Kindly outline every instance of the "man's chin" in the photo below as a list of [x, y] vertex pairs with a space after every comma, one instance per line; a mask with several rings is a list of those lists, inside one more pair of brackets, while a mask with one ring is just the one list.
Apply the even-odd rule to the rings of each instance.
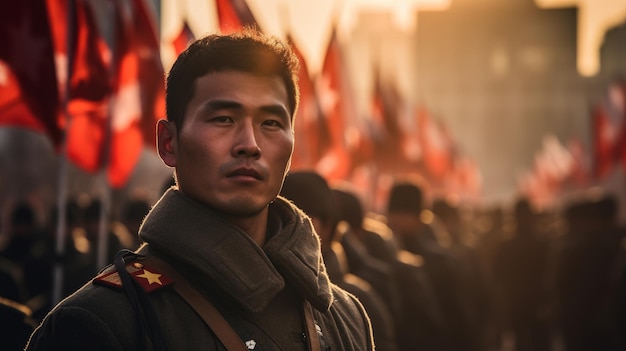
[[231, 217], [239, 217], [244, 218], [249, 217], [253, 217], [257, 216], [263, 212], [267, 208], [267, 204], [260, 204], [249, 199], [239, 199], [241, 200], [231, 202], [222, 212], [227, 215]]

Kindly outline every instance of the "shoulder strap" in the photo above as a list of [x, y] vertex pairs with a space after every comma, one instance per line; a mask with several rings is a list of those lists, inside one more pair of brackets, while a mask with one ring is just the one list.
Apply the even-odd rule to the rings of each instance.
[[175, 280], [174, 288], [198, 314], [215, 334], [228, 351], [247, 351], [248, 349], [237, 334], [212, 303], [207, 298], [194, 288], [191, 284], [166, 262], [154, 256], [149, 256], [143, 261], [148, 264], [162, 271]]
[[149, 350], [147, 342], [150, 339], [153, 349], [159, 351], [166, 350], [161, 331], [156, 314], [144, 290], [130, 275], [126, 268], [126, 254], [131, 261], [138, 257], [129, 250], [121, 250], [115, 255], [114, 262], [115, 267], [119, 273], [120, 283], [135, 313], [136, 317], [137, 329], [139, 346], [143, 349]]
[[304, 300], [304, 315], [305, 323], [307, 338], [307, 345], [308, 351], [321, 351], [320, 339], [317, 331], [313, 315], [313, 308], [308, 300]]
[[[247, 351], [248, 349], [234, 330], [208, 298], [197, 290], [181, 275], [166, 262], [154, 256], [150, 255], [143, 260], [146, 264], [154, 267], [162, 271], [175, 281], [174, 288], [198, 314], [215, 334], [228, 351]], [[321, 351], [319, 335], [317, 331], [313, 315], [313, 310], [311, 305], [306, 299], [304, 302], [304, 316], [307, 338], [307, 347], [308, 351]]]

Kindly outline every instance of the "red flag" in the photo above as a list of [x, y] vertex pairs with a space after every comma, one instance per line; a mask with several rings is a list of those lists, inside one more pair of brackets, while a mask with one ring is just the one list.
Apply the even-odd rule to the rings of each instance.
[[[62, 88], [63, 98], [68, 100], [68, 116], [63, 115], [59, 123], [66, 133], [67, 153], [69, 160], [85, 171], [92, 172], [98, 171], [102, 164], [102, 146], [105, 136], [108, 101], [111, 90], [111, 83], [109, 77], [109, 69], [110, 53], [103, 38], [100, 34], [92, 8], [85, 1], [47, 0], [50, 13], [50, 21], [54, 37], [55, 59], [57, 63], [59, 83]], [[67, 80], [69, 92], [64, 91]], [[73, 35], [68, 43], [68, 33]], [[67, 71], [67, 61], [72, 63]], [[74, 6], [71, 12], [69, 6]], [[68, 13], [73, 15], [68, 19]]]
[[475, 161], [467, 156], [463, 155], [458, 157], [454, 160], [452, 171], [450, 175], [446, 180], [445, 189], [446, 196], [451, 196], [463, 201], [475, 202], [479, 200], [482, 186], [482, 177], [479, 169]]
[[383, 80], [379, 70], [375, 75], [374, 90], [372, 101], [372, 107], [373, 139], [375, 143], [375, 158], [377, 162], [384, 170], [392, 172], [405, 171], [409, 168], [409, 160], [406, 156], [404, 150], [405, 135], [400, 125], [400, 114], [402, 103], [399, 93], [393, 85], [388, 82]]
[[581, 188], [586, 186], [589, 180], [589, 160], [582, 142], [579, 138], [575, 137], [568, 142], [567, 147], [573, 159], [573, 165], [569, 176], [569, 180], [573, 185]]
[[58, 125], [57, 119], [60, 111], [58, 88], [53, 55], [53, 46], [45, 0], [33, 0], [29, 1], [12, 1], [4, 3], [0, 16], [0, 85], [0, 125], [25, 128], [46, 134], [51, 138], [54, 145], [58, 146], [62, 139], [62, 133]]
[[[75, 95], [87, 90], [74, 88], [74, 83], [70, 92], [72, 117], [68, 142], [68, 154], [80, 167], [89, 171], [96, 171], [106, 166], [107, 177], [112, 187], [119, 188], [126, 183], [133, 171], [145, 144], [154, 145], [156, 120], [165, 116], [164, 88], [164, 77], [152, 15], [143, 0], [133, 0], [130, 13], [118, 1], [115, 8], [115, 50], [113, 79], [109, 79], [109, 73], [105, 64], [101, 62], [95, 69], [91, 69], [99, 57], [110, 55], [96, 31], [88, 7], [77, 8], [78, 27], [77, 60], [76, 67], [83, 69], [85, 77], [99, 77], [101, 94], [95, 94], [99, 99], [79, 99]], [[112, 93], [110, 102], [103, 97]], [[97, 84], [91, 84], [91, 90], [96, 90]], [[82, 70], [76, 70], [74, 74], [78, 74]], [[86, 101], [95, 103], [90, 105]]]
[[225, 34], [227, 34], [238, 31], [243, 27], [242, 23], [233, 7], [229, 0], [217, 0], [216, 3], [218, 11], [218, 15], [220, 27], [220, 31]]
[[[115, 49], [114, 53], [115, 61], [114, 93], [111, 106], [110, 137], [107, 171], [108, 180], [112, 187], [118, 188], [124, 185], [132, 173], [143, 148], [143, 137], [141, 128], [142, 108], [140, 73], [141, 62], [140, 57], [140, 50], [144, 48], [137, 32], [138, 13], [134, 12], [129, 14], [118, 1], [116, 8]], [[135, 11], [141, 4], [133, 3]]]
[[348, 177], [352, 167], [350, 156], [346, 143], [345, 134], [349, 109], [348, 105], [350, 97], [347, 93], [349, 83], [343, 74], [345, 73], [344, 65], [340, 46], [335, 33], [333, 33], [326, 55], [322, 69], [322, 73], [317, 82], [318, 95], [324, 115], [329, 127], [331, 142], [330, 148], [322, 158], [316, 167], [318, 171], [330, 182], [337, 180], [344, 180]]
[[535, 155], [534, 164], [534, 172], [539, 182], [543, 183], [543, 187], [548, 193], [555, 194], [560, 191], [563, 181], [569, 173], [573, 160], [567, 151], [568, 150], [564, 150], [557, 138], [553, 136], [544, 137], [541, 150]]
[[613, 153], [613, 149], [616, 137], [616, 133], [606, 113], [605, 109], [601, 106], [596, 106], [592, 113], [593, 156], [593, 172], [596, 177], [603, 178], [608, 175], [613, 168], [614, 162]]
[[450, 136], [444, 125], [435, 121], [432, 121], [428, 112], [424, 107], [418, 110], [417, 122], [418, 120], [418, 130], [422, 151], [422, 160], [425, 168], [433, 182], [441, 182], [450, 171], [453, 163], [454, 155], [454, 147]]
[[564, 146], [555, 135], [546, 135], [543, 140], [542, 147], [535, 155], [534, 164], [532, 170], [525, 175], [521, 182], [520, 187], [534, 203], [541, 206], [552, 205], [568, 184], [578, 174], [574, 173], [579, 171], [576, 159], [568, 147]]
[[596, 177], [601, 178], [608, 176], [618, 162], [626, 166], [626, 84], [620, 81], [616, 81], [607, 88], [607, 94], [603, 97], [602, 101], [595, 106], [591, 115], [592, 120], [593, 162], [593, 173]]
[[195, 37], [188, 24], [184, 22], [181, 29], [180, 33], [175, 37], [172, 43], [175, 51], [177, 56], [179, 54], [183, 51], [189, 46], [189, 44], [195, 40]]
[[257, 27], [257, 23], [244, 0], [216, 0], [220, 29], [221, 33], [228, 34], [239, 31], [243, 28], [248, 26], [253, 27]]
[[329, 145], [330, 138], [329, 131], [316, 95], [314, 84], [309, 75], [306, 63], [301, 53], [292, 41], [290, 41], [292, 47], [300, 62], [298, 77], [298, 81], [300, 92], [300, 100], [296, 118], [294, 120], [294, 128], [296, 139], [292, 160], [291, 169], [295, 170], [300, 169], [313, 169]]
[[616, 117], [619, 121], [618, 126], [619, 132], [615, 150], [617, 161], [626, 172], [626, 79], [619, 79], [610, 86], [608, 94], [612, 109], [612, 113], [616, 115]]
[[165, 86], [164, 71], [160, 55], [160, 48], [156, 30], [155, 15], [148, 7], [145, 0], [133, 0], [133, 11], [134, 15], [133, 26], [133, 33], [136, 39], [134, 49], [138, 53], [140, 69], [139, 73], [141, 90], [141, 106], [142, 110], [141, 123], [141, 127], [143, 134], [144, 144], [154, 149], [155, 144], [156, 126], [156, 121], [166, 117], [165, 112]]
[[528, 198], [533, 205], [539, 208], [548, 208], [553, 206], [556, 199], [556, 193], [542, 180], [538, 174], [533, 171], [531, 171], [522, 176], [519, 181], [518, 188], [519, 193]]

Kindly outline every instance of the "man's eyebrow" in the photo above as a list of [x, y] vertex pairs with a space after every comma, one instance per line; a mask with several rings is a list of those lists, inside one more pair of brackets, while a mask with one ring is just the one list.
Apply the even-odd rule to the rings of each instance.
[[277, 115], [286, 120], [290, 119], [290, 117], [289, 113], [285, 107], [281, 105], [277, 104], [275, 105], [269, 105], [261, 106], [261, 110], [268, 113]]
[[[210, 100], [203, 104], [202, 109], [205, 112], [221, 110], [222, 109], [242, 109], [244, 108], [243, 104], [235, 101], [229, 100]], [[277, 115], [286, 120], [290, 119], [290, 115], [286, 108], [282, 105], [278, 104], [274, 104], [270, 105], [265, 105], [260, 107], [261, 111], [272, 114]]]
[[243, 105], [235, 101], [227, 100], [210, 100], [203, 104], [202, 109], [202, 110], [207, 111], [212, 111], [224, 109], [242, 109]]

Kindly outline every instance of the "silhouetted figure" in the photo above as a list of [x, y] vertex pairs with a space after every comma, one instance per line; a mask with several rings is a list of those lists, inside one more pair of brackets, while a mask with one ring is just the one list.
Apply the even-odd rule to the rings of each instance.
[[486, 319], [485, 346], [487, 350], [499, 351], [501, 347], [504, 318], [503, 312], [504, 312], [502, 297], [498, 292], [495, 274], [495, 259], [497, 251], [505, 237], [505, 215], [501, 206], [495, 206], [490, 208], [486, 208], [482, 210], [478, 217], [478, 237], [475, 248], [485, 282], [487, 298], [489, 302], [485, 310], [483, 311]]
[[3, 247], [0, 253], [0, 297], [14, 301], [25, 301], [27, 294], [23, 276], [23, 272], [22, 265], [6, 257], [2, 253], [6, 250]]
[[614, 270], [613, 280], [615, 288], [613, 289], [614, 293], [612, 295], [613, 306], [614, 306], [612, 315], [614, 323], [612, 329], [613, 337], [611, 350], [626, 350], [626, 239], [622, 239], [621, 246]]
[[[83, 256], [86, 251], [86, 239], [82, 225], [84, 210], [76, 198], [69, 198], [66, 202], [64, 210], [65, 221], [63, 237], [64, 245], [63, 253], [57, 253], [55, 244], [55, 254], [56, 259], [55, 264], [60, 264], [63, 271], [63, 279], [61, 283], [61, 298], [65, 297], [73, 292], [85, 283], [87, 272], [82, 273], [85, 259]], [[56, 208], [54, 208], [48, 226], [49, 235], [60, 241], [58, 230], [60, 211]]]
[[[394, 267], [397, 251], [390, 241], [391, 238], [385, 238], [378, 233], [367, 230], [363, 227], [364, 219], [364, 213], [360, 201], [355, 194], [346, 190], [332, 189], [337, 215], [337, 219], [343, 222], [342, 230], [338, 228], [338, 238], [343, 246], [351, 273], [356, 275], [370, 283], [382, 298], [395, 320], [400, 312], [400, 300], [397, 282], [397, 277], [394, 271]], [[380, 257], [375, 257], [371, 252], [385, 250], [390, 253], [377, 253]], [[389, 260], [386, 256], [392, 257]]]
[[462, 296], [465, 310], [467, 311], [471, 329], [470, 336], [478, 349], [483, 349], [487, 315], [488, 304], [486, 284], [478, 256], [474, 248], [468, 244], [468, 236], [467, 229], [462, 222], [461, 214], [458, 205], [443, 199], [438, 199], [433, 204], [432, 208], [436, 218], [440, 220], [448, 235], [449, 241], [448, 251], [454, 258], [458, 265], [458, 271], [461, 281]]
[[26, 295], [25, 289], [23, 285], [23, 279], [21, 267], [10, 261], [0, 257], [0, 297], [10, 299], [16, 301], [25, 299], [21, 297]]
[[49, 297], [52, 285], [53, 241], [45, 232], [38, 222], [34, 208], [26, 202], [22, 202], [15, 205], [10, 216], [9, 231], [9, 243], [0, 254], [3, 258], [12, 263], [3, 265], [7, 267], [12, 267], [10, 271], [17, 284], [19, 295], [14, 301], [24, 304], [32, 311], [38, 315], [42, 315], [46, 313], [49, 306]]
[[548, 253], [548, 242], [535, 234], [535, 218], [530, 203], [525, 199], [520, 199], [515, 203], [514, 214], [516, 228], [513, 237], [503, 242], [498, 250], [494, 263], [494, 272], [503, 303], [503, 312], [508, 320], [508, 329], [514, 334], [515, 351], [538, 351], [549, 350], [550, 344], [550, 338], [547, 321], [547, 309], [548, 295], [546, 278]]
[[392, 281], [381, 295], [389, 307], [394, 319], [396, 337], [399, 350], [418, 349], [425, 350], [439, 347], [439, 333], [443, 330], [441, 312], [427, 276], [423, 268], [423, 259], [419, 256], [404, 250], [398, 250], [393, 234], [387, 225], [380, 219], [373, 216], [365, 216], [361, 203], [357, 196], [349, 191], [334, 189], [337, 206], [341, 208], [341, 216], [350, 226], [349, 235], [342, 236], [342, 242], [347, 247], [351, 247], [357, 259], [362, 256], [358, 251], [359, 246], [363, 247], [371, 257], [383, 262], [390, 268]]
[[611, 350], [611, 344], [617, 338], [614, 318], [615, 308], [619, 309], [619, 301], [626, 297], [615, 294], [618, 284], [615, 280], [616, 267], [620, 253], [623, 249], [624, 230], [618, 226], [616, 221], [617, 203], [615, 197], [607, 196], [597, 200], [588, 200], [570, 205], [564, 214], [569, 224], [568, 234], [562, 237], [556, 273], [556, 294], [559, 304], [558, 315], [566, 351], [601, 350]]
[[341, 214], [341, 219], [348, 223], [353, 233], [366, 248], [368, 253], [373, 257], [384, 262], [391, 263], [396, 259], [398, 249], [392, 234], [381, 231], [377, 229], [381, 222], [370, 217], [366, 217], [361, 201], [354, 193], [348, 190], [338, 189], [334, 189], [335, 198]]
[[24, 349], [28, 340], [36, 325], [36, 324], [31, 318], [31, 311], [26, 306], [5, 298], [0, 298], [0, 344], [3, 351], [20, 351]]
[[394, 332], [392, 315], [383, 299], [370, 283], [351, 272], [349, 260], [343, 247], [337, 236], [338, 211], [336, 208], [332, 191], [323, 177], [314, 171], [297, 171], [289, 174], [285, 179], [282, 190], [281, 195], [290, 200], [310, 217], [316, 231], [320, 237], [322, 253], [329, 277], [331, 281], [359, 298], [369, 315], [377, 350], [397, 350]]
[[9, 230], [9, 241], [5, 248], [0, 252], [0, 256], [4, 257], [14, 262], [24, 262], [34, 257], [46, 256], [50, 248], [50, 241], [45, 237], [42, 229], [37, 222], [36, 213], [32, 206], [26, 202], [22, 202], [15, 205], [10, 215]]
[[123, 235], [126, 242], [122, 244], [127, 248], [132, 249], [139, 247], [140, 243], [138, 235], [139, 229], [143, 220], [150, 210], [150, 205], [146, 199], [136, 198], [128, 201], [125, 205], [121, 214], [120, 220], [126, 230], [124, 234], [120, 233], [119, 237]]
[[[65, 294], [69, 294], [75, 291], [89, 281], [97, 272], [103, 268], [98, 266], [100, 223], [102, 214], [101, 211], [102, 202], [96, 199], [91, 201], [81, 209], [80, 218], [80, 222], [74, 229], [71, 234], [76, 252], [69, 256], [66, 267]], [[116, 253], [124, 247], [118, 238], [110, 228], [106, 234], [107, 246], [105, 262], [111, 262]]]
[[423, 211], [423, 193], [419, 186], [411, 182], [399, 181], [394, 184], [390, 190], [387, 207], [387, 217], [388, 223], [401, 249], [406, 250], [421, 257], [423, 261], [423, 266], [435, 296], [438, 300], [438, 306], [441, 313], [442, 327], [440, 331], [431, 333], [430, 340], [435, 344], [427, 349], [448, 350], [474, 350], [476, 346], [472, 339], [468, 312], [464, 307], [458, 264], [446, 250], [437, 243], [437, 235], [431, 225], [433, 218], [432, 212]]

